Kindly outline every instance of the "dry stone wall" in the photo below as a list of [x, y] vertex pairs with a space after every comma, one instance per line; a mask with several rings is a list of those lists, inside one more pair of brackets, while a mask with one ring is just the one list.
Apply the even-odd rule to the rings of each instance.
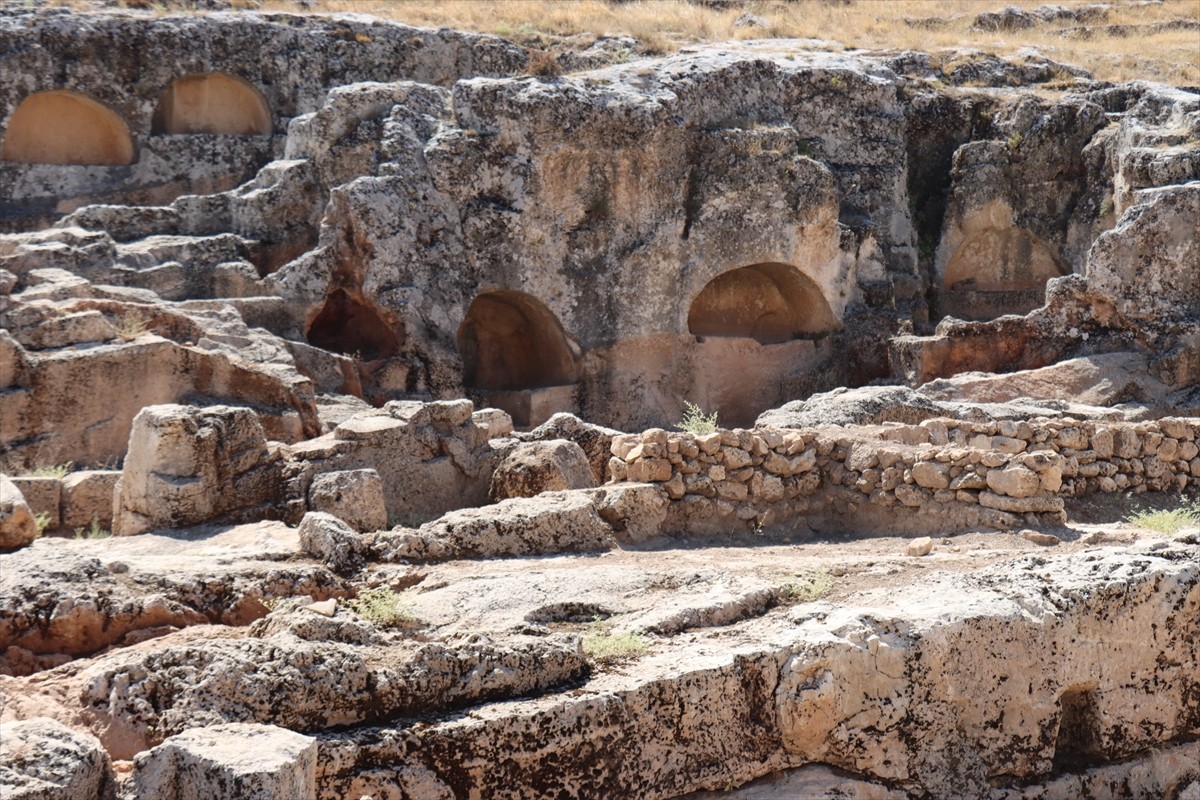
[[1188, 490], [1200, 486], [1200, 420], [1172, 418], [1137, 423], [1038, 418], [1027, 421], [972, 422], [933, 418], [919, 424], [795, 430], [770, 428], [723, 430], [701, 435], [657, 429], [614, 437], [609, 472], [612, 481], [657, 483], [672, 502], [665, 529], [732, 531], [740, 523], [760, 529], [815, 517], [827, 526], [886, 527], [895, 531], [963, 528], [980, 525], [1005, 528], [1021, 524], [1023, 515], [1036, 515], [1029, 523], [1063, 520], [1064, 499], [1102, 493]]

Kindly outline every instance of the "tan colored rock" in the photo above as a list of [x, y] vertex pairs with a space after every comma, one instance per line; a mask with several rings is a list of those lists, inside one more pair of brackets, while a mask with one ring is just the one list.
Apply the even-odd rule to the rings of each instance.
[[200, 409], [184, 406], [148, 406], [137, 415], [130, 438], [130, 447], [116, 491], [113, 534], [132, 535], [159, 528], [177, 528], [218, 518], [259, 519], [275, 511], [283, 491], [278, 455], [269, 452], [258, 417], [249, 409], [219, 406]]
[[1053, 546], [1061, 543], [1061, 539], [1055, 535], [1026, 529], [1028, 530], [1022, 530], [1019, 534], [1022, 538], [1035, 544], [1046, 546]]
[[33, 514], [20, 491], [6, 475], [0, 474], [0, 548], [10, 548], [21, 547], [31, 542], [37, 537], [38, 533]]
[[379, 531], [388, 527], [388, 518], [381, 478], [375, 469], [362, 469], [329, 472], [315, 476], [308, 492], [309, 507], [314, 511], [324, 512], [337, 517], [356, 530], [362, 532]]
[[484, 430], [489, 439], [499, 438], [510, 435], [513, 431], [513, 422], [511, 416], [502, 410], [493, 408], [476, 409], [472, 414], [472, 420], [476, 426]]
[[305, 514], [298, 529], [300, 548], [307, 554], [326, 563], [337, 572], [345, 573], [352, 572], [362, 566], [371, 551], [370, 541], [355, 530], [339, 517], [330, 513], [315, 511]]
[[931, 489], [947, 489], [950, 485], [947, 465], [929, 461], [923, 461], [915, 464], [912, 469], [913, 480], [921, 487]]
[[1015, 465], [1000, 469], [991, 469], [986, 476], [987, 485], [993, 492], [1015, 498], [1023, 498], [1030, 497], [1038, 493], [1041, 488], [1041, 480], [1037, 473], [1023, 466]]
[[[11, 480], [24, 497], [33, 515], [45, 514], [48, 520], [46, 530], [55, 530], [61, 526], [61, 514], [62, 480], [53, 476], [12, 476]], [[107, 514], [111, 519], [111, 502]]]
[[979, 504], [985, 507], [1011, 513], [1057, 513], [1062, 512], [1064, 505], [1063, 498], [1052, 496], [1026, 496], [1019, 498], [997, 494], [989, 491], [982, 491], [979, 496]]
[[104, 529], [111, 529], [112, 525], [116, 485], [123, 473], [111, 470], [88, 470], [73, 472], [63, 478], [61, 494], [61, 526], [72, 530], [81, 527], [89, 527], [94, 523]]
[[0, 793], [7, 800], [115, 800], [116, 784], [109, 756], [96, 738], [89, 734], [74, 730], [53, 719], [41, 717], [19, 721], [6, 721], [0, 724]]
[[929, 537], [920, 537], [909, 542], [906, 547], [906, 554], [910, 556], [917, 557], [928, 555], [933, 550], [933, 540]]
[[[577, 443], [563, 439], [527, 442], [518, 445], [507, 454], [492, 474], [490, 496], [495, 501], [518, 497], [532, 497], [547, 491], [590, 488], [595, 486], [595, 477], [587, 455]], [[641, 482], [648, 480], [658, 481], [670, 479], [670, 464], [662, 459], [642, 459], [629, 465], [627, 472], [630, 480]], [[668, 464], [664, 471], [661, 467], [662, 463]]]
[[132, 781], [135, 796], [167, 800], [207, 800], [218, 797], [240, 800], [316, 800], [317, 739], [271, 725], [231, 723], [187, 731], [172, 737], [148, 752], [139, 754], [135, 760]]
[[453, 558], [476, 558], [610, 549], [614, 545], [613, 530], [600, 515], [591, 495], [585, 491], [546, 492], [532, 498], [512, 498], [487, 507], [451, 512], [413, 531], [399, 529], [378, 538], [379, 551], [389, 558], [416, 561], [435, 561]]

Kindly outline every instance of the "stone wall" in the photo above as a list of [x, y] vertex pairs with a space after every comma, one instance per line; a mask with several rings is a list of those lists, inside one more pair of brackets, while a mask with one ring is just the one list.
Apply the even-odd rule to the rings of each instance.
[[1038, 419], [1028, 421], [972, 422], [933, 418], [918, 425], [789, 430], [771, 428], [724, 430], [701, 436], [658, 429], [613, 438], [609, 474], [613, 481], [658, 483], [672, 501], [665, 529], [733, 533], [742, 525], [759, 530], [810, 520], [825, 529], [939, 531], [981, 526], [1007, 528], [1029, 523], [1063, 521], [1064, 499], [1102, 493], [1188, 490], [1200, 486], [1200, 420], [1172, 418], [1136, 423]]

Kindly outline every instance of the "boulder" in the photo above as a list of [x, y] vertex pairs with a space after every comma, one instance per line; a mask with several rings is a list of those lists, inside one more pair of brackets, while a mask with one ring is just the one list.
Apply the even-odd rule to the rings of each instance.
[[135, 417], [122, 475], [116, 486], [113, 527], [115, 535], [133, 535], [160, 528], [177, 528], [217, 519], [253, 520], [266, 518], [275, 512], [281, 498], [283, 485], [278, 455], [269, 450], [261, 424], [252, 409], [224, 406], [201, 408], [177, 405], [147, 406]]
[[607, 550], [614, 545], [613, 531], [601, 516], [590, 494], [582, 491], [547, 492], [532, 498], [512, 498], [487, 507], [454, 511], [415, 530], [397, 529], [389, 536], [381, 536], [378, 547], [392, 559], [419, 561]]
[[8, 800], [114, 800], [116, 786], [109, 756], [95, 737], [69, 728], [54, 719], [38, 718], [0, 723], [0, 796]]
[[595, 487], [595, 479], [588, 457], [580, 446], [574, 442], [562, 439], [553, 439], [546, 441], [527, 442], [516, 446], [503, 460], [492, 475], [490, 494], [492, 500], [497, 501], [517, 497], [533, 497], [544, 492]]
[[349, 572], [361, 567], [370, 551], [369, 542], [340, 518], [328, 513], [313, 511], [305, 514], [299, 527], [300, 544], [303, 551], [309, 555], [325, 562], [337, 572]]
[[1122, 217], [1116, 227], [1099, 235], [1088, 254], [1087, 282], [1093, 290], [1114, 300], [1118, 311], [1125, 316], [1152, 324], [1175, 320], [1195, 319], [1200, 313], [1200, 246], [1194, 233], [1200, 226], [1200, 182], [1194, 182], [1140, 192], [1136, 203]]
[[37, 526], [32, 513], [21, 492], [7, 476], [0, 474], [0, 548], [10, 548], [21, 547], [33, 541], [38, 535]]
[[373, 469], [361, 469], [330, 472], [318, 475], [313, 480], [308, 492], [309, 506], [313, 511], [324, 512], [336, 516], [356, 530], [365, 532], [381, 530], [387, 527], [388, 519], [382, 481], [377, 471]]
[[1037, 473], [1021, 465], [1015, 465], [1000, 469], [993, 469], [988, 472], [986, 479], [988, 487], [993, 491], [998, 494], [1013, 498], [1025, 498], [1035, 496], [1041, 490], [1041, 480]]
[[552, 439], [566, 439], [578, 444], [587, 456], [597, 485], [604, 482], [608, 479], [606, 468], [611, 451], [611, 445], [614, 437], [620, 435], [620, 431], [587, 422], [572, 414], [559, 412], [528, 434], [528, 441], [542, 441]]
[[317, 740], [276, 726], [245, 723], [231, 723], [186, 731], [134, 759], [133, 787], [135, 796], [163, 800], [208, 800], [219, 797], [225, 800], [316, 800]]
[[93, 522], [101, 528], [111, 529], [114, 505], [114, 491], [122, 473], [110, 470], [86, 470], [71, 473], [63, 479], [61, 493], [61, 525], [65, 528], [72, 529], [91, 526]]

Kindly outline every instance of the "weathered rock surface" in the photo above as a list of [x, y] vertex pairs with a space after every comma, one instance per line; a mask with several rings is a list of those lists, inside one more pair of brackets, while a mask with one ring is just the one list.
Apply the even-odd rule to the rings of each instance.
[[247, 519], [262, 518], [276, 512], [282, 493], [282, 474], [279, 453], [269, 449], [257, 416], [249, 409], [217, 406], [199, 409], [184, 405], [148, 406], [135, 417], [126, 463], [117, 486], [114, 513], [114, 535], [134, 535], [158, 528], [175, 528], [223, 517]]
[[0, 767], [0, 791], [7, 800], [114, 800], [116, 785], [109, 756], [94, 737], [69, 728], [50, 718], [35, 718], [27, 720], [0, 723], [0, 752], [4, 753]]
[[334, 515], [318, 511], [306, 513], [299, 526], [298, 532], [301, 549], [310, 556], [326, 563], [337, 572], [348, 572], [362, 566], [372, 549], [371, 542], [365, 537], [361, 536], [342, 519]]
[[0, 548], [12, 548], [24, 546], [35, 539], [38, 533], [34, 517], [20, 490], [6, 475], [0, 474]]
[[372, 469], [329, 472], [317, 475], [309, 488], [309, 507], [318, 512], [326, 512], [342, 520], [357, 531], [377, 531], [387, 527], [388, 519], [382, 481], [377, 471]]
[[173, 737], [135, 759], [132, 786], [133, 796], [162, 798], [166, 800], [205, 800], [218, 797], [234, 800], [310, 800], [316, 797], [315, 772], [317, 757], [317, 740], [274, 726], [233, 723], [186, 731]]
[[613, 528], [601, 517], [592, 494], [582, 491], [547, 492], [532, 498], [512, 498], [488, 507], [451, 512], [414, 530], [400, 528], [379, 537], [378, 546], [390, 559], [419, 561], [476, 558], [609, 549], [615, 542]]
[[492, 474], [489, 496], [494, 501], [520, 497], [533, 497], [544, 492], [591, 488], [594, 484], [594, 476], [586, 454], [576, 442], [561, 439], [521, 443], [508, 452]]

